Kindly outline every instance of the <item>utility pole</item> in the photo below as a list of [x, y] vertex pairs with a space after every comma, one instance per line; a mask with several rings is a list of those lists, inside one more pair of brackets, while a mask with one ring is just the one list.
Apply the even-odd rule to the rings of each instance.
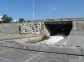
[[34, 0], [33, 1], [33, 19], [34, 21], [35, 13], [35, 4], [34, 6], [35, 2]]

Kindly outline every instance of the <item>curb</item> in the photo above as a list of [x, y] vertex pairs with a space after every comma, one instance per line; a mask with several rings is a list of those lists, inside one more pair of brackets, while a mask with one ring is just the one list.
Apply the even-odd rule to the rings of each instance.
[[79, 46], [67, 46], [69, 47], [63, 46], [58, 46], [60, 45], [56, 46], [52, 46], [40, 45], [33, 44], [27, 43], [28, 44], [15, 43], [9, 43], [4, 41], [0, 41], [0, 46], [6, 47], [17, 48], [29, 50], [41, 51], [42, 53], [42, 51], [45, 52], [50, 52], [54, 53], [65, 54], [78, 55], [84, 55], [84, 48], [82, 48]]

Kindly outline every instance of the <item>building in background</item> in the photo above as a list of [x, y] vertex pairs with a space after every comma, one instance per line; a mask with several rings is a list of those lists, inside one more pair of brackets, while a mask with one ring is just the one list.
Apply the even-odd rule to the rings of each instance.
[[3, 22], [2, 17], [1, 15], [0, 17], [0, 23], [2, 23]]

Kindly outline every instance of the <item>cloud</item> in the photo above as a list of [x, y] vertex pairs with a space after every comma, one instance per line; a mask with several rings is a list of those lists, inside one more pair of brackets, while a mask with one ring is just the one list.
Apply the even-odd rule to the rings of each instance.
[[1, 19], [3, 17], [1, 16], [0, 16]]
[[14, 22], [18, 21], [19, 20], [14, 20]]
[[0, 22], [2, 20], [2, 16], [0, 16]]

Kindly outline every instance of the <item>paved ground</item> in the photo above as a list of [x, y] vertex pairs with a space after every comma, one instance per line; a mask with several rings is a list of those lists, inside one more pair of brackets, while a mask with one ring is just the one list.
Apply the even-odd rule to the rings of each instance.
[[84, 56], [68, 55], [66, 54], [61, 54], [49, 53], [41, 52], [33, 51], [25, 50], [10, 48], [4, 47], [0, 47], [0, 62], [84, 62]]
[[62, 40], [56, 43], [55, 45], [59, 45], [72, 46], [77, 46], [84, 47], [84, 36], [78, 35], [69, 35], [69, 36]]
[[[4, 47], [0, 47], [0, 62], [84, 62], [84, 56], [73, 55], [63, 54], [49, 53], [43, 52], [33, 51], [27, 50], [17, 49]], [[56, 45], [63, 45], [70, 46], [71, 45], [84, 47], [84, 36], [80, 35], [82, 36], [78, 35], [71, 35], [67, 37], [63, 40], [61, 42], [60, 40], [57, 44], [56, 42]], [[5, 37], [1, 35], [0, 37]]]
[[[82, 34], [79, 33], [78, 35], [78, 32], [76, 36], [75, 32], [73, 35], [70, 35], [66, 37], [62, 40], [56, 43], [55, 45], [59, 45], [72, 46], [70, 45], [75, 46], [77, 46], [84, 47], [84, 35], [81, 35], [84, 34], [84, 33], [81, 32]], [[9, 40], [21, 39], [29, 36], [26, 35], [21, 35], [23, 36], [19, 35], [1, 35], [0, 33], [0, 41]]]

